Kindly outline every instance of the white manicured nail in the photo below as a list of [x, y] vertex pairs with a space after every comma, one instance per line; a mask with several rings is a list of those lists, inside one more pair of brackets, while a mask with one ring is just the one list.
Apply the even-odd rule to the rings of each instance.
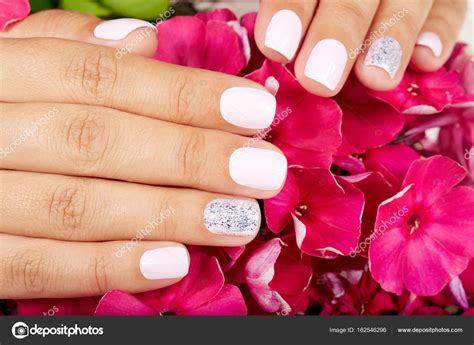
[[264, 190], [277, 190], [282, 186], [286, 178], [287, 170], [287, 161], [284, 155], [271, 150], [255, 148], [249, 148], [245, 147], [235, 150], [231, 155], [229, 163], [229, 171], [232, 179], [238, 184], [249, 187]]
[[426, 46], [426, 47], [430, 48], [435, 56], [438, 57], [441, 55], [442, 51], [442, 43], [440, 37], [436, 34], [432, 32], [424, 32], [419, 35], [419, 36], [416, 43], [418, 45]]
[[348, 57], [346, 48], [340, 41], [333, 39], [324, 39], [319, 41], [312, 50], [308, 60], [306, 64], [304, 74], [308, 77], [320, 83], [331, 90], [335, 90], [340, 82], [343, 73], [345, 69]]
[[290, 60], [293, 58], [298, 48], [302, 35], [302, 23], [298, 15], [294, 12], [290, 10], [281, 10], [274, 14], [267, 28], [265, 38], [265, 46], [278, 52]]
[[220, 100], [220, 111], [223, 118], [228, 122], [239, 127], [254, 129], [261, 129], [266, 128], [272, 124], [276, 111], [276, 100], [274, 96], [268, 92], [254, 88], [244, 87], [233, 87], [224, 91]]
[[144, 277], [151, 280], [160, 279], [172, 279], [181, 278], [187, 275], [189, 268], [189, 264], [190, 262], [187, 250], [183, 247], [176, 246], [174, 247], [164, 247], [146, 251], [142, 256], [140, 260], [140, 271]]
[[120, 40], [126, 37], [133, 31], [139, 28], [144, 27], [150, 27], [155, 29], [155, 26], [148, 22], [141, 20], [129, 18], [122, 18], [113, 20], [105, 21], [95, 27], [94, 32], [94, 36], [101, 39], [116, 40]]

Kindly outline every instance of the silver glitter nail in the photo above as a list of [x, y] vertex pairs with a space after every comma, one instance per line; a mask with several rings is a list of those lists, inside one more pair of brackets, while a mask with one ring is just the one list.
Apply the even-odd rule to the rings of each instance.
[[260, 222], [260, 211], [258, 203], [246, 200], [226, 199], [215, 199], [208, 204], [204, 211], [204, 224], [209, 231], [216, 234], [239, 236], [247, 236], [254, 235], [258, 230]]
[[392, 37], [388, 36], [383, 36], [376, 40], [371, 46], [366, 56], [365, 60], [365, 64], [379, 67], [383, 69], [393, 78], [397, 71], [399, 67], [401, 59], [402, 54], [402, 50], [400, 45], [398, 41]]

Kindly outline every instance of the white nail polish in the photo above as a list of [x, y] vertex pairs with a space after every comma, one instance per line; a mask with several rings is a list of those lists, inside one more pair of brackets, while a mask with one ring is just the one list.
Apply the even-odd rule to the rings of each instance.
[[262, 190], [277, 190], [282, 186], [286, 178], [287, 170], [287, 161], [284, 155], [271, 150], [255, 148], [249, 148], [245, 147], [235, 150], [232, 154], [229, 161], [229, 170], [231, 178], [238, 184], [245, 186]]
[[260, 209], [258, 204], [254, 199], [253, 201], [240, 199], [214, 199], [206, 207], [204, 211], [204, 225], [212, 233], [220, 235], [243, 236], [253, 236], [258, 232], [260, 223]]
[[183, 247], [176, 246], [172, 247], [164, 247], [151, 250], [144, 252], [140, 260], [140, 270], [143, 276], [147, 279], [153, 280], [158, 279], [174, 279], [181, 278], [187, 275], [190, 261], [188, 251]]
[[348, 56], [346, 48], [340, 41], [333, 39], [324, 39], [319, 41], [312, 50], [305, 67], [304, 74], [308, 77], [320, 83], [331, 90], [335, 90], [340, 82], [347, 63]]
[[440, 56], [442, 52], [442, 44], [441, 40], [438, 35], [432, 32], [424, 32], [419, 35], [419, 36], [416, 43], [418, 45], [425, 46], [431, 49], [433, 53], [436, 57]]
[[266, 128], [272, 124], [276, 111], [276, 100], [274, 96], [268, 92], [254, 88], [244, 87], [233, 87], [224, 91], [220, 100], [220, 111], [223, 118], [228, 122], [236, 126], [251, 129], [261, 129]]
[[280, 10], [274, 14], [267, 28], [265, 39], [265, 46], [278, 52], [290, 60], [293, 58], [298, 48], [302, 35], [302, 23], [298, 15], [294, 12], [290, 10]]
[[126, 37], [133, 31], [139, 28], [144, 27], [149, 27], [155, 29], [155, 26], [148, 22], [141, 20], [130, 18], [122, 18], [113, 20], [105, 21], [96, 26], [94, 30], [94, 36], [101, 39], [116, 40], [120, 40]]
[[397, 72], [400, 65], [402, 54], [402, 50], [400, 45], [398, 41], [392, 37], [388, 36], [383, 36], [374, 41], [370, 47], [367, 53], [366, 57], [364, 61], [365, 65], [370, 66], [375, 66], [381, 68], [387, 72], [390, 76], [393, 79]]

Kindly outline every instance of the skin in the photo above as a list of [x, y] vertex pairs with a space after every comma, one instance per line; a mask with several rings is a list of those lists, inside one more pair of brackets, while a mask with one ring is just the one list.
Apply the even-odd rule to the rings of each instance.
[[[233, 150], [244, 145], [255, 131], [234, 126], [223, 120], [219, 111], [219, 96], [228, 87], [243, 86], [264, 89], [261, 85], [233, 76], [161, 63], [150, 59], [157, 46], [155, 35], [150, 35], [120, 59], [115, 58], [116, 49], [124, 47], [144, 28], [136, 30], [119, 42], [94, 38], [93, 31], [100, 19], [77, 13], [53, 10], [32, 15], [0, 34], [0, 64], [2, 68], [0, 88], [1, 148], [17, 139], [25, 127], [50, 112], [54, 115], [36, 132], [33, 140], [27, 140], [13, 152], [0, 160], [0, 248], [0, 298], [16, 299], [99, 295], [113, 288], [136, 293], [174, 284], [179, 279], [147, 280], [139, 271], [139, 258], [146, 250], [186, 244], [218, 246], [240, 246], [252, 241], [253, 236], [239, 237], [211, 234], [203, 225], [203, 210], [209, 201], [219, 198], [265, 199], [276, 195], [278, 191], [264, 191], [238, 185], [229, 177], [228, 160]], [[282, 9], [291, 9], [299, 15], [303, 24], [303, 38], [294, 60], [296, 77], [309, 92], [326, 97], [336, 95], [352, 69], [368, 88], [383, 90], [396, 86], [408, 64], [425, 71], [437, 70], [447, 59], [453, 48], [466, 8], [466, 1], [430, 0], [407, 1], [391, 0], [319, 0], [284, 1], [262, 0], [256, 26], [256, 42], [267, 58], [284, 63], [291, 61], [264, 45], [265, 32], [273, 14]], [[303, 70], [312, 48], [322, 38], [338, 38], [348, 49], [357, 48], [371, 31], [405, 6], [410, 14], [386, 33], [399, 41], [404, 52], [401, 67], [393, 80], [384, 72], [364, 64], [365, 51], [348, 62], [340, 84], [333, 91], [304, 76]], [[136, 232], [157, 215], [170, 209], [174, 210], [151, 235], [135, 244], [126, 255], [117, 257], [116, 250], [126, 245]], [[442, 40], [444, 51], [436, 58], [429, 48], [415, 45], [418, 34], [424, 31], [436, 32]], [[280, 151], [270, 143], [258, 142], [255, 147]]]

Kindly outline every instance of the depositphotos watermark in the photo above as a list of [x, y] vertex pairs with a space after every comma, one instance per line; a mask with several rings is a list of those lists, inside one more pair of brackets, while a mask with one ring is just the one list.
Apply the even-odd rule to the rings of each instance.
[[396, 211], [398, 212], [393, 212], [392, 216], [385, 220], [383, 220], [381, 225], [376, 229], [372, 232], [370, 236], [360, 243], [358, 245], [356, 248], [351, 248], [350, 257], [353, 258], [358, 254], [365, 251], [372, 241], [373, 241], [385, 233], [389, 229], [402, 217], [409, 212], [408, 206], [404, 206]]
[[470, 147], [472, 148], [470, 150], [466, 149], [465, 150], [464, 158], [467, 160], [470, 160], [474, 155], [474, 147]]
[[404, 8], [391, 16], [387, 21], [383, 21], [378, 27], [378, 28], [372, 31], [371, 33], [359, 47], [355, 49], [351, 49], [349, 55], [349, 59], [353, 59], [359, 55], [360, 53], [365, 51], [374, 41], [383, 36], [388, 29], [393, 26], [398, 22], [409, 12], [407, 8]]
[[131, 251], [132, 248], [140, 241], [151, 234], [155, 229], [157, 227], [161, 224], [175, 212], [175, 210], [172, 206], [164, 211], [160, 212], [159, 216], [154, 219], [149, 221], [146, 226], [142, 228], [137, 232], [135, 236], [124, 245], [120, 247], [116, 250], [115, 255], [118, 258], [122, 257], [125, 254]]
[[63, 324], [59, 326], [55, 327], [41, 327], [36, 324], [30, 328], [25, 322], [16, 322], [12, 327], [11, 331], [13, 336], [18, 339], [23, 339], [29, 336], [41, 336], [44, 338], [47, 336], [67, 336], [68, 338], [72, 336], [102, 336], [104, 333], [103, 327], [91, 327], [93, 326], [81, 327], [76, 324], [73, 326], [67, 326]]
[[45, 114], [41, 116], [38, 120], [34, 121], [29, 127], [25, 129], [20, 133], [16, 139], [7, 146], [3, 148], [0, 148], [0, 158], [4, 158], [11, 154], [15, 152], [17, 148], [26, 142], [29, 138], [34, 137], [37, 132], [39, 128], [45, 125], [53, 118], [58, 114], [58, 110], [55, 106]]

